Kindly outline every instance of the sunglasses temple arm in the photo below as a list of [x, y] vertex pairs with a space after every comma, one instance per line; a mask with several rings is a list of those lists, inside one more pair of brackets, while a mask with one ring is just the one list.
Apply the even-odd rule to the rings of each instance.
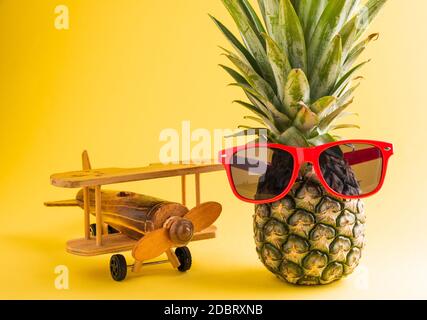
[[381, 153], [379, 149], [374, 147], [375, 148], [372, 148], [360, 150], [344, 153], [344, 158], [347, 162], [350, 165], [354, 165], [378, 159], [382, 157]]

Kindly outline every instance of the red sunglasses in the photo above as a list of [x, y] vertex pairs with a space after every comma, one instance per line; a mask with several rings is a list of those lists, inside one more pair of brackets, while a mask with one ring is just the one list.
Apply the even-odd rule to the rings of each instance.
[[251, 144], [224, 150], [219, 153], [219, 162], [223, 164], [226, 170], [229, 182], [234, 194], [240, 199], [247, 202], [258, 204], [272, 203], [281, 199], [290, 191], [296, 180], [300, 171], [301, 165], [307, 162], [312, 164], [315, 172], [321, 183], [329, 193], [337, 197], [347, 199], [357, 199], [371, 196], [380, 190], [384, 182], [389, 158], [393, 153], [393, 145], [389, 143], [366, 140], [346, 140], [309, 148], [299, 148], [267, 143], [263, 144]]

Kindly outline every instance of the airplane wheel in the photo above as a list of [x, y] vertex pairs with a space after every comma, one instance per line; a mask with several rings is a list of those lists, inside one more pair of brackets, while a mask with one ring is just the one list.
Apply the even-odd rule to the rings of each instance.
[[110, 271], [112, 278], [116, 281], [121, 281], [125, 279], [127, 274], [127, 267], [126, 260], [124, 256], [120, 254], [116, 254], [111, 257], [110, 262]]
[[180, 265], [177, 269], [181, 272], [185, 272], [191, 268], [192, 262], [192, 258], [191, 253], [188, 247], [179, 247], [175, 249], [175, 253], [180, 263]]

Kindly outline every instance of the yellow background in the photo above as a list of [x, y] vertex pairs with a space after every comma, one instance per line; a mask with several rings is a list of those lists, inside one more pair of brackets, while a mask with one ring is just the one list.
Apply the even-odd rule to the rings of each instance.
[[[325, 287], [301, 288], [282, 283], [266, 270], [257, 259], [252, 238], [252, 205], [240, 202], [231, 195], [224, 173], [209, 174], [202, 178], [202, 200], [215, 200], [223, 203], [224, 211], [219, 223], [219, 234], [216, 240], [191, 244], [194, 261], [193, 270], [181, 275], [166, 265], [147, 268], [140, 277], [132, 276], [122, 283], [111, 281], [108, 268], [109, 256], [83, 258], [65, 254], [64, 241], [82, 235], [82, 212], [77, 208], [45, 208], [42, 201], [72, 198], [75, 191], [55, 188], [49, 185], [50, 173], [80, 169], [80, 152], [88, 148], [94, 167], [137, 166], [158, 161], [160, 131], [165, 128], [180, 128], [181, 120], [190, 120], [193, 128], [233, 128], [242, 122], [244, 110], [230, 101], [244, 97], [240, 91], [226, 86], [230, 79], [216, 64], [225, 62], [216, 45], [226, 45], [226, 41], [207, 16], [208, 11], [232, 26], [231, 19], [218, 0], [175, 0], [159, 1], [137, 0], [38, 0], [0, 0], [0, 298], [7, 298], [249, 298], [259, 299], [396, 298], [427, 298], [426, 155], [425, 147], [427, 108], [425, 96], [427, 67], [427, 0], [391, 0], [370, 30], [381, 32], [380, 40], [371, 45], [367, 55], [373, 60], [361, 73], [365, 78], [351, 110], [360, 113], [361, 132], [347, 131], [346, 137], [370, 138], [395, 142], [396, 155], [392, 158], [386, 183], [380, 194], [367, 200], [368, 228], [368, 244], [360, 271], [343, 281]], [[179, 201], [179, 178], [136, 183], [119, 187]], [[68, 5], [70, 10], [70, 31], [59, 31], [54, 28], [54, 7], [59, 4]], [[60, 291], [54, 288], [54, 268], [58, 265], [67, 265], [70, 271], [70, 290]]]

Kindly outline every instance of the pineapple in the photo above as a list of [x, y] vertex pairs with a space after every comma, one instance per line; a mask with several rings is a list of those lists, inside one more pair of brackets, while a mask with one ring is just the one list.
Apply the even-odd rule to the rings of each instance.
[[[359, 128], [353, 124], [338, 124], [339, 120], [352, 114], [345, 111], [353, 101], [353, 94], [359, 85], [360, 78], [355, 75], [368, 61], [356, 62], [371, 41], [377, 39], [378, 33], [363, 37], [368, 26], [383, 6], [387, 0], [367, 0], [363, 5], [361, 0], [258, 0], [261, 19], [248, 0], [222, 0], [237, 26], [243, 41], [239, 40], [224, 24], [212, 17], [215, 23], [233, 46], [234, 52], [224, 49], [225, 55], [236, 68], [220, 65], [235, 81], [232, 85], [241, 87], [250, 102], [235, 101], [256, 115], [244, 118], [257, 122], [257, 126], [241, 126], [246, 129], [268, 129], [268, 141], [291, 146], [304, 147], [317, 146], [340, 139], [333, 132], [340, 129]], [[364, 203], [360, 200], [344, 200], [330, 195], [319, 182], [310, 165], [306, 164], [301, 171], [297, 182], [285, 198], [273, 204], [255, 206], [254, 227], [256, 248], [259, 258], [268, 269], [281, 279], [293, 284], [306, 285], [328, 284], [352, 273], [358, 264], [365, 241], [364, 229], [365, 221]], [[331, 160], [331, 172], [334, 177], [333, 183], [339, 183], [342, 188], [357, 188], [357, 184], [351, 184], [352, 170], [340, 170], [340, 164]]]

